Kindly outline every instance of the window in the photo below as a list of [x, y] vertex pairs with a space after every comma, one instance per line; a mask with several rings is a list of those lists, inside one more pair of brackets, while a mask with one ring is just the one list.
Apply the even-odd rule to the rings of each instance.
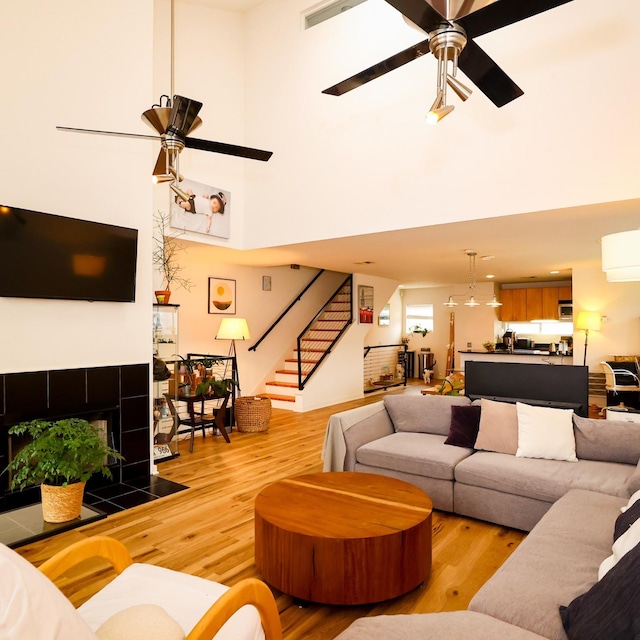
[[423, 305], [406, 305], [405, 310], [405, 329], [408, 333], [414, 330], [424, 330], [433, 331], [434, 325], [433, 314], [434, 306], [431, 304], [427, 304]]

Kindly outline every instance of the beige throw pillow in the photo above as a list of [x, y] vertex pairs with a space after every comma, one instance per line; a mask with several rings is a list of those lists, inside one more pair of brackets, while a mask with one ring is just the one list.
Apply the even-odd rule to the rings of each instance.
[[105, 621], [96, 632], [99, 640], [184, 640], [185, 636], [184, 632], [180, 625], [160, 606], [151, 604], [133, 606], [118, 612]]
[[518, 445], [518, 427], [517, 412], [515, 404], [494, 401], [482, 398], [481, 403], [481, 413], [479, 431], [475, 446], [478, 449], [515, 455]]

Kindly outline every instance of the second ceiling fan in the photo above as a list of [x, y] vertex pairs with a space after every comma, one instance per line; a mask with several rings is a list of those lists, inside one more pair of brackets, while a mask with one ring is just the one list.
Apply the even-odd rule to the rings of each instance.
[[472, 91], [455, 78], [458, 67], [498, 108], [523, 95], [523, 91], [472, 39], [569, 2], [568, 0], [385, 0], [402, 14], [406, 21], [429, 35], [427, 39], [327, 89], [323, 93], [336, 96], [340, 96], [430, 52], [438, 59], [438, 73], [437, 96], [427, 119], [436, 122], [453, 110], [453, 106], [446, 104], [447, 85], [464, 101]]

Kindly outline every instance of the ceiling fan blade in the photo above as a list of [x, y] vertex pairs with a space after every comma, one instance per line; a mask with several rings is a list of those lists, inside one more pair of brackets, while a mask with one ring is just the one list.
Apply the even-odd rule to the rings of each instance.
[[490, 57], [473, 41], [469, 39], [459, 58], [459, 67], [465, 74], [498, 108], [521, 96], [524, 93]]
[[430, 52], [429, 47], [429, 40], [425, 40], [382, 61], [329, 88], [322, 91], [322, 93], [330, 95], [339, 96], [345, 93], [363, 85], [419, 57]]
[[148, 135], [144, 134], [136, 134], [119, 132], [100, 130], [86, 129], [60, 126], [56, 126], [57, 130], [70, 132], [91, 134], [124, 137], [152, 140], [160, 140], [159, 136]]
[[474, 38], [554, 8], [567, 3], [573, 0], [516, 0], [495, 0], [497, 1], [455, 21], [464, 28], [468, 38]]
[[437, 26], [449, 21], [424, 0], [385, 0], [392, 6], [412, 22], [426, 32], [430, 31]]
[[173, 133], [182, 138], [186, 137], [195, 122], [199, 112], [202, 107], [202, 103], [179, 95], [175, 95], [169, 118], [169, 122], [165, 133]]
[[189, 148], [235, 156], [254, 160], [267, 161], [271, 158], [273, 152], [224, 143], [204, 140], [195, 138], [187, 137], [185, 140], [185, 146]]

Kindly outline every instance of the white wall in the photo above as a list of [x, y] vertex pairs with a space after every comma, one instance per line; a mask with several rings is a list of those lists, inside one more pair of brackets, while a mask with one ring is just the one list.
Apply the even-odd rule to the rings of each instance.
[[[434, 352], [436, 362], [435, 375], [443, 378], [446, 374], [447, 351], [450, 340], [450, 313], [454, 312], [455, 344], [455, 369], [461, 368], [458, 351], [467, 350], [467, 342], [471, 342], [473, 350], [483, 350], [482, 342], [496, 340], [496, 332], [499, 326], [496, 309], [483, 304], [494, 294], [494, 286], [490, 283], [478, 283], [476, 289], [477, 297], [482, 297], [481, 305], [477, 307], [465, 307], [463, 302], [468, 293], [468, 285], [457, 285], [453, 287], [421, 288], [403, 289], [403, 305], [434, 304], [434, 331], [424, 336], [412, 333], [408, 348], [419, 353], [421, 348], [428, 347]], [[459, 305], [452, 308], [444, 306], [450, 295], [455, 295]]]
[[[317, 274], [319, 270], [306, 268], [296, 270], [289, 267], [247, 267], [230, 265], [217, 260], [215, 248], [194, 243], [185, 243], [186, 251], [181, 253], [180, 259], [185, 268], [185, 274], [195, 283], [190, 292], [180, 289], [172, 293], [171, 301], [180, 304], [179, 350], [185, 358], [187, 352], [225, 355], [229, 352], [230, 342], [214, 340], [225, 314], [208, 314], [208, 277], [217, 277], [235, 280], [237, 301], [235, 317], [247, 318], [251, 340], [236, 343], [237, 355], [243, 395], [250, 395], [264, 391], [264, 382], [272, 378], [275, 370], [289, 353], [298, 334], [344, 280], [347, 275], [326, 271], [255, 351], [248, 350]], [[262, 276], [270, 276], [272, 280], [272, 291], [262, 291]]]
[[0, 3], [2, 33], [4, 96], [0, 104], [4, 153], [0, 157], [3, 204], [139, 229], [137, 288], [135, 304], [98, 302], [33, 300], [0, 297], [0, 372], [10, 372], [143, 362], [150, 362], [151, 246], [151, 188], [149, 177], [151, 142], [58, 132], [55, 125], [129, 131], [136, 126], [141, 112], [150, 101], [152, 85], [152, 0], [110, 0], [67, 0], [63, 7], [45, 0], [24, 0]]
[[[276, 152], [266, 168], [248, 167], [247, 216], [247, 246], [262, 246], [371, 232], [634, 198], [640, 195], [636, 169], [637, 141], [640, 137], [640, 94], [633, 82], [640, 44], [634, 25], [640, 22], [640, 4], [635, 0], [619, 0], [614, 11], [599, 0], [579, 0], [481, 37], [478, 42], [524, 90], [526, 95], [498, 110], [477, 90], [464, 105], [453, 98], [457, 110], [435, 127], [425, 125], [424, 116], [435, 95], [435, 60], [428, 55], [339, 98], [320, 94], [321, 90], [422, 39], [385, 0], [372, 0], [306, 31], [302, 29], [302, 13], [314, 0], [266, 0], [248, 14], [246, 26], [247, 50], [246, 130], [248, 139], [258, 139]], [[281, 224], [272, 225], [274, 215]]]
[[[640, 282], [616, 283], [608, 283], [599, 265], [592, 265], [573, 270], [573, 306], [574, 320], [581, 310], [597, 311], [608, 318], [602, 325], [600, 331], [590, 331], [587, 353], [587, 364], [592, 371], [600, 371], [599, 361], [610, 360], [616, 355], [640, 355]], [[582, 364], [584, 355], [584, 331], [574, 331], [574, 364]]]

